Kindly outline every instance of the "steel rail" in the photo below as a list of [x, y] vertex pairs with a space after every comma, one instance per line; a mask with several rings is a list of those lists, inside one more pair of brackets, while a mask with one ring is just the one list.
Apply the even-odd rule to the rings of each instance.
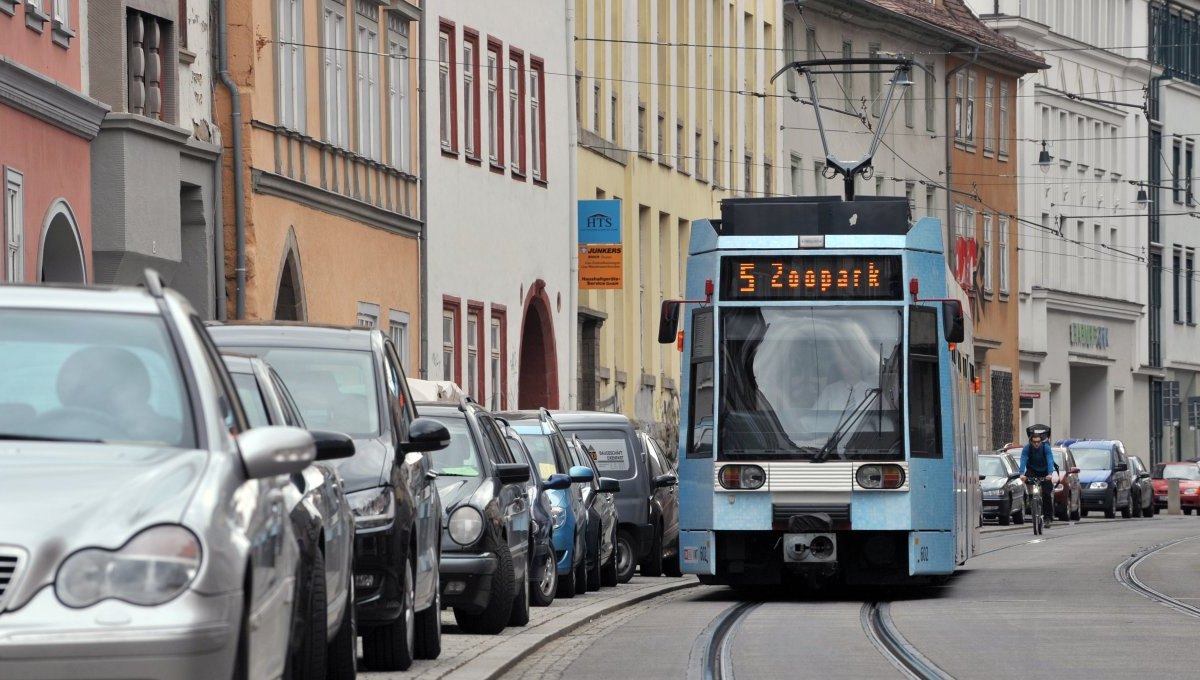
[[1149, 599], [1188, 616], [1200, 619], [1200, 607], [1183, 602], [1151, 587], [1139, 579], [1136, 574], [1136, 567], [1142, 562], [1151, 556], [1165, 549], [1186, 541], [1194, 540], [1200, 536], [1193, 536], [1172, 541], [1147, 548], [1131, 556], [1115, 567], [1114, 576], [1119, 583], [1132, 591]]
[[899, 633], [890, 615], [890, 604], [886, 602], [865, 602], [860, 609], [860, 622], [869, 640], [884, 657], [906, 677], [915, 680], [953, 680], [953, 676], [948, 674], [923, 655]]
[[761, 602], [749, 601], [735, 604], [726, 609], [711, 622], [697, 639], [692, 650], [688, 672], [688, 680], [732, 680], [734, 676], [732, 661], [732, 645], [736, 628], [749, 613], [762, 604]]

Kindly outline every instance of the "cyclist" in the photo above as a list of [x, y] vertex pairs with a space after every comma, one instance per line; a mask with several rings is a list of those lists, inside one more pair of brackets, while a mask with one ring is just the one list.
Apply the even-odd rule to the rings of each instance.
[[1048, 441], [1051, 431], [1048, 426], [1037, 424], [1029, 426], [1026, 430], [1029, 441], [1022, 449], [1021, 459], [1019, 469], [1020, 479], [1027, 484], [1026, 475], [1041, 478], [1043, 515], [1048, 526], [1053, 516], [1054, 506], [1053, 490], [1054, 482], [1050, 476], [1052, 471], [1058, 473], [1059, 469]]

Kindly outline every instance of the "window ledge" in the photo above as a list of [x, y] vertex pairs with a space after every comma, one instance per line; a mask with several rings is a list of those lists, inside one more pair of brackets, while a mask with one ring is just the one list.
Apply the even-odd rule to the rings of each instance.
[[1105, 170], [1098, 167], [1094, 169], [1094, 173], [1096, 177], [1101, 177], [1106, 174]]
[[30, 2], [26, 2], [25, 7], [25, 15], [27, 28], [37, 31], [39, 33], [43, 33], [45, 24], [49, 21], [49, 16], [42, 13], [38, 7]]
[[11, 16], [15, 16], [16, 7], [17, 3], [16, 0], [0, 0], [0, 11]]
[[524, 183], [527, 179], [526, 174], [523, 172], [514, 168], [511, 174], [513, 179]]
[[506, 170], [504, 165], [493, 161], [489, 163], [490, 170], [494, 173], [502, 175], [506, 174]]
[[460, 154], [454, 150], [442, 146], [441, 151], [442, 156], [449, 158], [458, 159]]
[[465, 159], [469, 164], [477, 166], [482, 166], [482, 159], [469, 153], [465, 154]]
[[548, 188], [548, 181], [545, 179], [537, 177], [534, 177], [533, 181], [534, 185], [543, 188]]
[[56, 20], [52, 22], [52, 41], [57, 45], [63, 48], [69, 48], [72, 39], [76, 37], [76, 33], [63, 25], [61, 21]]
[[676, 168], [679, 173], [686, 176], [691, 176], [691, 172], [687, 170], [684, 166], [679, 166]]
[[985, 147], [983, 151], [984, 156], [989, 158], [993, 158], [995, 154], [994, 150]]
[[661, 160], [661, 154], [660, 159], [656, 161], [659, 165], [667, 169], [671, 169], [673, 167], [670, 162]]
[[193, 64], [197, 57], [196, 53], [186, 48], [180, 48], [178, 50], [179, 60], [182, 65], [189, 66]]
[[1003, 302], [1007, 302], [1010, 298], [1010, 294], [1007, 292], [999, 292], [999, 300]]
[[695, 179], [699, 182], [703, 184], [709, 184], [708, 180], [705, 178], [700, 176], [696, 176]]
[[1079, 173], [1084, 173], [1088, 170], [1090, 166], [1084, 163], [1077, 163], [1077, 169]]
[[648, 161], [653, 161], [654, 159], [648, 152], [643, 150], [638, 150], [638, 156]]
[[1007, 162], [1009, 159], [1009, 154], [1005, 152], [1000, 152], [996, 158], [1001, 162]]

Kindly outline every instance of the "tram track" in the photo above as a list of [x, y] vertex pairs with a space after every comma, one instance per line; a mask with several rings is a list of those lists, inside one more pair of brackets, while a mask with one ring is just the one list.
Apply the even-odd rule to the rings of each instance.
[[873, 646], [898, 670], [906, 677], [915, 680], [953, 680], [953, 677], [944, 671], [922, 654], [900, 634], [891, 618], [889, 602], [864, 602], [860, 610], [860, 620], [864, 631]]
[[693, 648], [689, 665], [688, 680], [732, 680], [734, 676], [732, 664], [732, 644], [737, 627], [746, 616], [763, 603], [756, 601], [748, 601], [731, 605], [715, 618], [697, 639]]
[[1136, 574], [1136, 567], [1145, 560], [1156, 553], [1183, 542], [1194, 540], [1200, 536], [1192, 536], [1164, 543], [1144, 549], [1132, 555], [1114, 568], [1114, 577], [1119, 583], [1134, 592], [1152, 601], [1157, 602], [1182, 614], [1196, 618], [1200, 618], [1200, 607], [1183, 602], [1151, 587], [1139, 579]]

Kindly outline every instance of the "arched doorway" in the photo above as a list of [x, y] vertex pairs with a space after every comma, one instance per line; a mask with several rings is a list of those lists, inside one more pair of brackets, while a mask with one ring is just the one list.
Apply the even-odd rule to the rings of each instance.
[[277, 296], [274, 313], [274, 319], [279, 320], [297, 321], [306, 320], [303, 280], [294, 228], [290, 230], [284, 250], [284, 256], [277, 288]]
[[39, 255], [39, 271], [38, 278], [39, 282], [87, 283], [86, 268], [82, 244], [76, 221], [70, 207], [64, 199], [53, 203], [44, 220]]
[[530, 409], [544, 406], [553, 409], [559, 408], [559, 396], [556, 347], [550, 301], [545, 291], [545, 282], [539, 279], [531, 287], [525, 300], [521, 333], [518, 391], [518, 409]]

